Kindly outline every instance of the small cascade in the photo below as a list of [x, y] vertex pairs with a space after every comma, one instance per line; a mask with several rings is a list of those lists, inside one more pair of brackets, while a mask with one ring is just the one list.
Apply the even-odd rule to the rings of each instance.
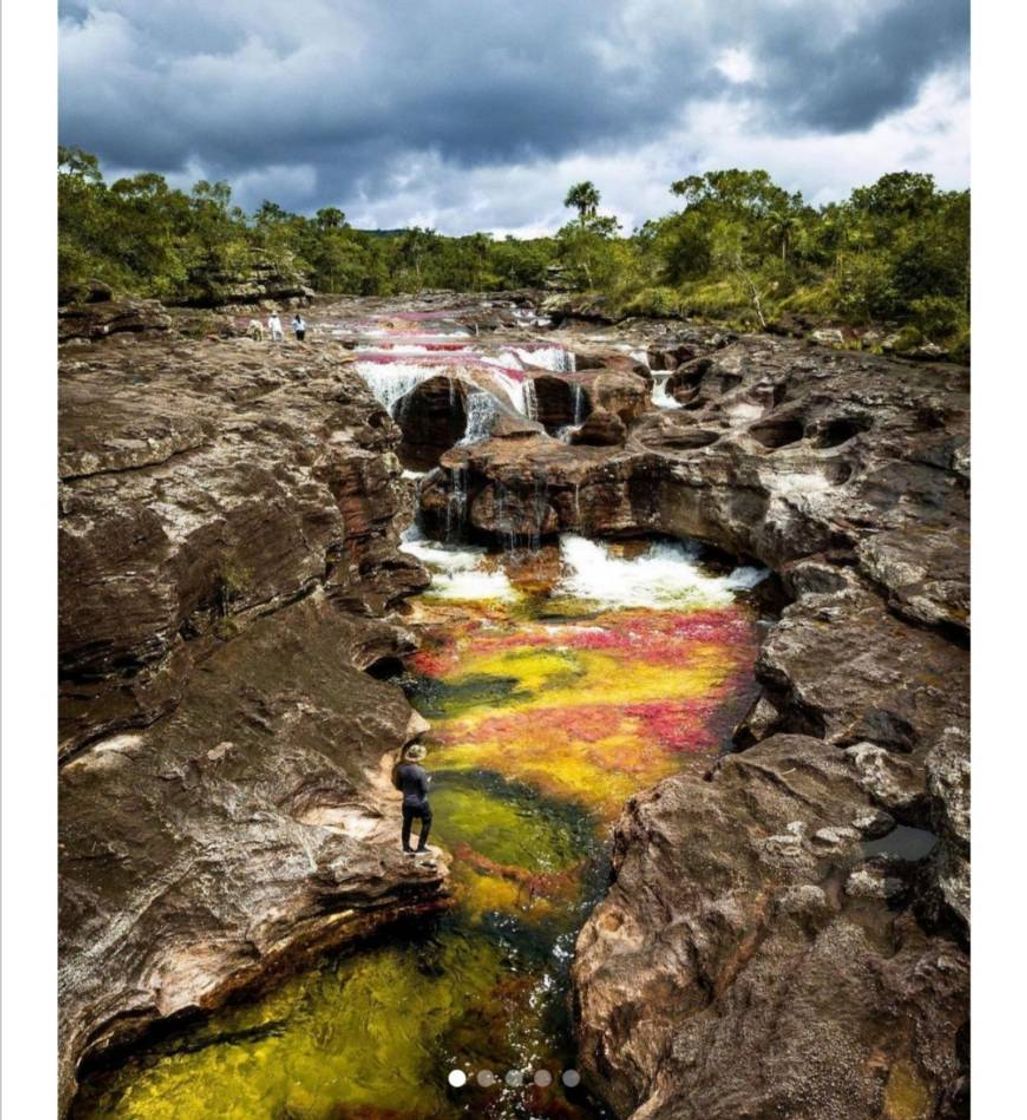
[[523, 413], [529, 420], [536, 420], [538, 416], [537, 394], [535, 384], [532, 378], [526, 377], [522, 383], [523, 397]]
[[573, 427], [579, 427], [583, 423], [584, 415], [584, 390], [581, 382], [574, 382], [572, 386], [573, 414]]
[[384, 363], [358, 360], [354, 365], [355, 372], [366, 382], [375, 397], [391, 415], [394, 405], [420, 384], [441, 372], [437, 367], [400, 362]]
[[467, 507], [467, 466], [458, 466], [451, 470], [452, 485], [448, 496], [446, 514], [446, 540], [450, 542], [461, 538], [466, 523]]
[[509, 352], [513, 354], [522, 363], [528, 366], [540, 367], [558, 373], [575, 373], [576, 363], [574, 354], [561, 346], [540, 346], [535, 348], [512, 347]]
[[536, 551], [541, 547], [542, 530], [545, 523], [546, 515], [549, 509], [548, 492], [545, 475], [540, 472], [535, 474], [533, 481], [532, 508], [532, 519], [533, 525], [530, 536], [530, 547]]
[[467, 445], [483, 441], [488, 438], [500, 409], [499, 402], [489, 393], [483, 390], [469, 392], [466, 398], [465, 404], [467, 420], [465, 432], [459, 444]]
[[493, 370], [493, 374], [500, 387], [504, 390], [516, 412], [522, 415], [527, 415], [526, 410], [525, 390], [526, 380], [522, 375], [518, 377], [512, 376], [511, 372], [497, 366]]
[[652, 371], [653, 385], [651, 400], [658, 407], [668, 409], [678, 409], [683, 406], [668, 393], [668, 384], [671, 374], [667, 371]]

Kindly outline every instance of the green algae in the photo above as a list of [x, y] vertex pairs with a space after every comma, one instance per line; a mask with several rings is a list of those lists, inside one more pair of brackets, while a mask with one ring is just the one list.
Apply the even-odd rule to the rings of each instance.
[[[447, 1104], [439, 1069], [453, 1058], [445, 1053], [444, 1037], [458, 1031], [468, 1015], [485, 1006], [506, 976], [503, 947], [489, 937], [449, 937], [418, 945], [379, 946], [291, 980], [263, 1002], [222, 1012], [217, 1018], [217, 1031], [169, 1044], [128, 1066], [114, 1087], [96, 1096], [84, 1092], [74, 1116], [101, 1115], [136, 1120], [269, 1120], [287, 1116], [302, 1120], [327, 1120], [340, 1114], [340, 1107], [369, 1106], [413, 1118], [438, 1116]], [[266, 1035], [239, 1041], [239, 1033], [264, 1021], [275, 1025]]]
[[560, 872], [577, 865], [595, 842], [595, 825], [591, 818], [551, 798], [545, 798], [524, 784], [507, 782], [500, 775], [479, 771], [469, 772], [438, 771], [433, 779], [431, 798], [434, 814], [439, 822], [436, 832], [438, 838], [450, 851], [462, 843], [493, 863], [523, 868], [533, 872]]

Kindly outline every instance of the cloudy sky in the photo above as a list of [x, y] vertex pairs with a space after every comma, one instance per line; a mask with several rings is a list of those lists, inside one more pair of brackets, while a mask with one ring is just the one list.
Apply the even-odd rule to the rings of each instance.
[[617, 214], [627, 229], [674, 207], [668, 183], [687, 174], [728, 167], [765, 167], [779, 183], [817, 203], [840, 197], [889, 170], [931, 171], [942, 187], [965, 187], [969, 181], [968, 1], [960, 0], [373, 0], [60, 0], [60, 140], [98, 153], [108, 177], [143, 169], [160, 171], [181, 187], [201, 178], [229, 180], [239, 203], [250, 210], [266, 197], [302, 213], [337, 204], [357, 227], [429, 226], [450, 234], [478, 229], [526, 234], [555, 229], [568, 217], [561, 202], [569, 184], [590, 177], [602, 192], [604, 211]]

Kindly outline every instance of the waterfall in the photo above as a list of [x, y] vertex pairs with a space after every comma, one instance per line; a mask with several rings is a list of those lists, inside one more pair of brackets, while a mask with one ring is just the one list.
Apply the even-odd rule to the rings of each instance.
[[526, 415], [526, 378], [516, 379], [507, 372], [500, 368], [494, 368], [492, 372], [497, 381], [507, 394], [516, 412], [522, 415]]
[[541, 537], [546, 515], [549, 507], [545, 474], [540, 472], [534, 475], [533, 486], [532, 514], [533, 526], [530, 537], [530, 547], [537, 551], [541, 546]]
[[556, 346], [540, 346], [536, 348], [509, 347], [506, 352], [516, 356], [519, 362], [529, 366], [539, 367], [558, 373], [564, 373], [575, 372], [576, 363], [574, 354], [562, 347]]
[[683, 406], [668, 393], [668, 383], [672, 373], [664, 371], [653, 371], [653, 377], [652, 402], [658, 407], [669, 409], [678, 409]]
[[466, 522], [467, 504], [467, 466], [457, 466], [451, 470], [452, 486], [447, 500], [446, 517], [446, 541], [452, 541], [462, 534]]
[[523, 399], [523, 412], [526, 417], [531, 420], [537, 419], [538, 412], [536, 387], [532, 378], [526, 377], [522, 383]]
[[440, 372], [436, 367], [400, 362], [381, 363], [357, 360], [354, 364], [355, 372], [366, 382], [375, 397], [391, 415], [393, 406], [417, 386]]
[[494, 421], [500, 410], [499, 402], [489, 392], [479, 389], [468, 394], [465, 401], [467, 418], [464, 436], [459, 442], [463, 445], [473, 444], [489, 438]]
[[572, 388], [573, 410], [573, 426], [578, 427], [582, 424], [583, 420], [584, 396], [583, 387], [580, 382], [574, 382]]
[[496, 512], [496, 524], [502, 543], [504, 551], [512, 551], [516, 543], [516, 534], [509, 526], [505, 527], [503, 522], [507, 520], [506, 505], [506, 490], [504, 484], [497, 480], [494, 485]]

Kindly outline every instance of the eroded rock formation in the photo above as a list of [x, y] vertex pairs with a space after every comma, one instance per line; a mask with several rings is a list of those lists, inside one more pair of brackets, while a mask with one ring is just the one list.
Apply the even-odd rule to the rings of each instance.
[[396, 549], [397, 529], [410, 520], [409, 495], [398, 482], [398, 430], [347, 366], [342, 348], [175, 340], [159, 344], [140, 340], [64, 346], [61, 371], [60, 600], [61, 1087], [64, 1106], [74, 1092], [77, 1065], [136, 1038], [160, 1021], [214, 1005], [303, 951], [338, 943], [393, 917], [445, 903], [446, 866], [405, 862], [397, 844], [398, 795], [388, 783], [388, 759], [425, 727], [397, 688], [363, 672], [410, 652], [414, 640], [399, 622], [378, 617], [428, 580], [420, 566]]
[[[968, 805], [968, 387], [966, 370], [952, 365], [915, 365], [767, 337], [713, 338], [695, 334], [650, 350], [682, 408], [651, 410], [630, 420], [624, 448], [575, 446], [538, 436], [453, 449], [422, 489], [428, 521], [437, 520], [458, 477], [468, 530], [480, 537], [526, 542], [566, 529], [602, 536], [660, 532], [703, 540], [734, 554], [756, 558], [776, 571], [790, 602], [765, 642], [756, 666], [762, 693], [735, 733], [735, 748], [704, 784], [686, 776], [670, 779], [629, 805], [616, 831], [613, 885], [579, 938], [574, 974], [582, 1067], [619, 1114], [645, 1120], [796, 1117], [810, 1120], [958, 1116], [967, 1110], [969, 856]], [[907, 853], [901, 841], [910, 828], [929, 838], [929, 850]], [[868, 846], [885, 832], [883, 854]]]

